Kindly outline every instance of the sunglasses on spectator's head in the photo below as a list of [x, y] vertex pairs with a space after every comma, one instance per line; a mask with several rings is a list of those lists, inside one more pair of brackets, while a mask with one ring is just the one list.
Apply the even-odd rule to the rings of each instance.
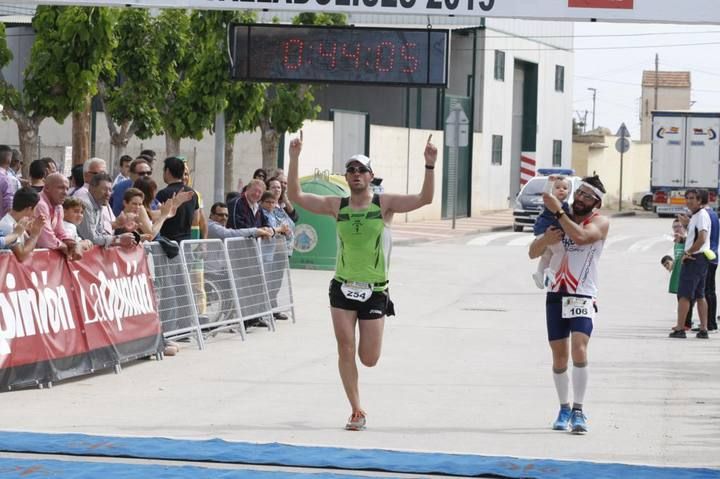
[[346, 169], [346, 173], [352, 174], [359, 173], [363, 174], [368, 173], [372, 170], [364, 166], [348, 166]]

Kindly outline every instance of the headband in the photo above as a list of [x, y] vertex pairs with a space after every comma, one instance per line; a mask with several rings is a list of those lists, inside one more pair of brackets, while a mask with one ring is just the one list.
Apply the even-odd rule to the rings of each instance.
[[580, 183], [580, 186], [584, 186], [591, 190], [597, 197], [598, 199], [602, 201], [604, 194], [603, 192], [594, 186], [587, 182], [584, 181]]

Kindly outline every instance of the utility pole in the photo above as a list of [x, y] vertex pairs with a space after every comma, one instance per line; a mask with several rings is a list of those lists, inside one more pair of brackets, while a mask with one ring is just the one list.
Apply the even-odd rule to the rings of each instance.
[[658, 109], [658, 104], [659, 82], [659, 54], [656, 53], [655, 60], [655, 74], [654, 97], [654, 110], [657, 111]]
[[593, 92], [593, 97], [592, 118], [592, 130], [596, 129], [595, 128], [596, 105], [596, 101], [597, 89], [593, 88], [588, 88], [588, 90]]

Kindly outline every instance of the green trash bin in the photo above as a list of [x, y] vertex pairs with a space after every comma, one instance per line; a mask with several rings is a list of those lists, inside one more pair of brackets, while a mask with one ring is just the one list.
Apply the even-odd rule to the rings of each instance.
[[[296, 206], [299, 217], [295, 230], [294, 252], [290, 259], [290, 268], [305, 269], [334, 270], [336, 266], [337, 244], [336, 223], [335, 219], [329, 216], [315, 214]], [[344, 177], [316, 171], [314, 175], [304, 177], [300, 179], [302, 192], [323, 196], [332, 196], [349, 197], [349, 191]]]

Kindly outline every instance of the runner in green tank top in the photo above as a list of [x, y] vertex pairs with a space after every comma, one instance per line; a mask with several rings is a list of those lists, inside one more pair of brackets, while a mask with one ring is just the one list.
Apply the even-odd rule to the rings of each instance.
[[[390, 250], [389, 226], [395, 213], [408, 213], [432, 202], [434, 190], [434, 168], [438, 151], [429, 137], [424, 149], [424, 179], [421, 191], [416, 195], [372, 194], [371, 181], [374, 177], [370, 159], [363, 155], [355, 155], [346, 161], [346, 177], [350, 190], [350, 198], [320, 196], [302, 192], [299, 184], [298, 164], [302, 143], [302, 130], [299, 137], [291, 141], [289, 149], [288, 196], [292, 202], [311, 212], [336, 217], [338, 240], [337, 268], [330, 286], [331, 315], [338, 348], [338, 366], [344, 389], [352, 410], [345, 429], [362, 430], [366, 423], [366, 414], [360, 403], [356, 351], [361, 363], [367, 367], [376, 366], [381, 352], [385, 316], [395, 314], [388, 293], [389, 278], [388, 273]], [[356, 325], [359, 332], [359, 339], [356, 346]]]

